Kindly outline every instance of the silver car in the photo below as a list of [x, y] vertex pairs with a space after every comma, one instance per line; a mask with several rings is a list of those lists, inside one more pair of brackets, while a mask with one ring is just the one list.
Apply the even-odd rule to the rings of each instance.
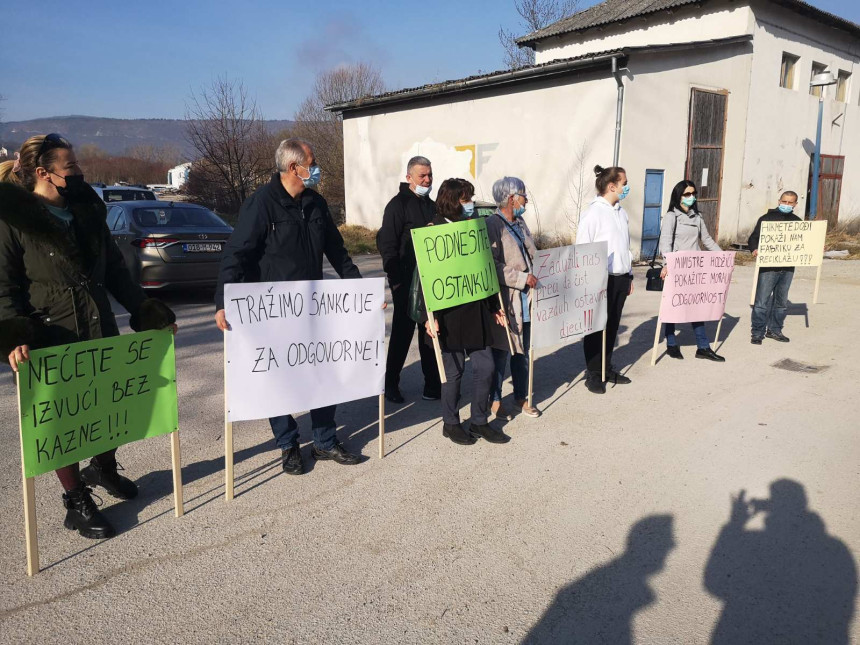
[[141, 201], [125, 201], [108, 204], [107, 223], [134, 278], [146, 289], [161, 289], [167, 287], [214, 287], [217, 283], [220, 261], [224, 247], [233, 229], [214, 213], [204, 207], [187, 202]]

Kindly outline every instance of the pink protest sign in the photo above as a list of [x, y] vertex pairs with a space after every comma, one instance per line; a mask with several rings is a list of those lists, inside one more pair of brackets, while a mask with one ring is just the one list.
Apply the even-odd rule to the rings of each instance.
[[660, 310], [660, 321], [678, 323], [720, 320], [723, 316], [734, 266], [735, 252], [680, 251], [666, 254], [668, 274], [665, 279]]

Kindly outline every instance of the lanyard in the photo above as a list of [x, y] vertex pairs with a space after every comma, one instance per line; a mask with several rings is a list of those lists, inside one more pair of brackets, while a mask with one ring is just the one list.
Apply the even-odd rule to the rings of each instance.
[[510, 223], [501, 213], [497, 212], [496, 214], [503, 222], [509, 231], [516, 239], [520, 250], [529, 272], [532, 272], [532, 264], [525, 249], [525, 238], [523, 234], [522, 238], [520, 234], [516, 229], [518, 229]]

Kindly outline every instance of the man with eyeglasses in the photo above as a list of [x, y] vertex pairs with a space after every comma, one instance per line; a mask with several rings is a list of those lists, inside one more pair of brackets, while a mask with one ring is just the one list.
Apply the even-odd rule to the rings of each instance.
[[[216, 294], [216, 324], [225, 334], [231, 329], [224, 310], [224, 285], [228, 283], [253, 282], [268, 282], [323, 279], [323, 255], [341, 278], [358, 279], [362, 276], [350, 257], [325, 201], [313, 188], [319, 183], [321, 173], [310, 144], [299, 139], [288, 139], [281, 142], [276, 153], [277, 171], [269, 183], [256, 191], [242, 206], [237, 225], [224, 251]], [[362, 456], [347, 452], [336, 438], [335, 405], [310, 411], [314, 442], [312, 457], [318, 460], [332, 460], [339, 464], [352, 465], [365, 460]], [[276, 442], [282, 453], [282, 468], [287, 474], [300, 475], [304, 473], [304, 465], [299, 445], [298, 425], [290, 414], [269, 419]]]

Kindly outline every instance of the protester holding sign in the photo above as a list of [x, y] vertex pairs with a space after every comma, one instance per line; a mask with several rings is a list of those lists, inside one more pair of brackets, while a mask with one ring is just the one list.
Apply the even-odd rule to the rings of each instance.
[[[608, 270], [606, 344], [607, 381], [619, 384], [629, 384], [631, 380], [618, 372], [611, 364], [611, 358], [626, 298], [633, 292], [632, 255], [630, 251], [629, 218], [620, 203], [630, 192], [625, 169], [618, 167], [604, 168], [598, 165], [594, 167], [597, 195], [588, 208], [582, 215], [578, 226], [576, 244], [606, 241], [608, 248]], [[584, 337], [583, 345], [586, 363], [586, 386], [589, 391], [599, 394], [605, 393], [605, 384], [602, 379], [603, 341], [603, 332], [594, 332]]]
[[[504, 443], [510, 440], [509, 436], [489, 425], [489, 399], [494, 371], [492, 348], [504, 333], [504, 315], [500, 308], [498, 294], [435, 311], [433, 326], [425, 312], [426, 342], [431, 343], [433, 338], [439, 338], [446, 381], [441, 387], [443, 416], [443, 436], [458, 444], [465, 445], [475, 444], [477, 435], [492, 443]], [[460, 221], [472, 213], [474, 186], [464, 179], [447, 179], [438, 190], [433, 225], [442, 225]], [[468, 432], [462, 427], [459, 414], [460, 404], [460, 386], [467, 356], [471, 360], [473, 376], [473, 387], [471, 409], [471, 425]]]
[[[298, 139], [288, 139], [281, 142], [276, 152], [277, 171], [268, 184], [259, 189], [245, 201], [241, 209], [238, 222], [223, 255], [215, 298], [217, 327], [224, 332], [229, 332], [230, 326], [225, 312], [224, 285], [228, 283], [251, 282], [271, 282], [323, 279], [323, 255], [341, 278], [361, 278], [360, 272], [351, 259], [324, 199], [312, 189], [319, 183], [321, 173], [310, 144]], [[312, 455], [316, 460], [333, 460], [339, 464], [352, 465], [363, 461], [362, 455], [349, 454], [337, 440], [335, 415], [336, 405], [310, 410], [314, 439]], [[276, 443], [282, 452], [282, 469], [289, 475], [302, 475], [305, 469], [299, 446], [298, 424], [290, 414], [269, 419]]]
[[509, 414], [502, 405], [502, 387], [509, 355], [515, 406], [528, 417], [537, 417], [541, 414], [535, 407], [528, 405], [528, 357], [531, 323], [528, 291], [537, 285], [537, 280], [533, 273], [533, 260], [537, 250], [530, 231], [522, 217], [528, 203], [525, 184], [517, 177], [504, 177], [493, 184], [493, 197], [498, 207], [495, 213], [487, 219], [487, 230], [493, 253], [512, 342], [515, 353], [510, 354], [507, 339], [500, 347], [493, 347], [495, 373], [491, 395], [491, 410], [497, 418], [511, 418]]
[[[696, 185], [691, 180], [682, 180], [674, 188], [671, 194], [669, 209], [663, 219], [659, 243], [660, 253], [665, 257], [667, 253], [679, 251], [698, 251], [702, 245], [707, 251], [718, 251], [722, 250], [709, 234], [704, 219], [696, 207], [697, 191]], [[724, 362], [725, 358], [717, 354], [711, 349], [704, 322], [691, 322], [697, 342], [696, 358]], [[667, 345], [667, 353], [671, 358], [684, 359], [675, 335], [675, 324], [667, 321], [664, 326]], [[660, 276], [665, 279], [668, 273], [668, 267], [664, 266]]]
[[[789, 342], [789, 338], [782, 334], [788, 300], [788, 295], [794, 272], [794, 267], [760, 267], [757, 284], [751, 324], [751, 344], [760, 345], [765, 337], [782, 342]], [[802, 219], [793, 213], [798, 201], [798, 194], [792, 191], [785, 191], [780, 197], [778, 207], [770, 210], [758, 220], [748, 240], [748, 247], [752, 252], [754, 257], [758, 256], [762, 222], [798, 221]]]
[[[85, 181], [71, 143], [58, 134], [33, 136], [23, 144], [14, 161], [0, 163], [0, 350], [8, 355], [11, 368], [17, 372], [20, 363], [27, 361], [31, 350], [120, 335], [107, 295], [111, 295], [131, 314], [130, 325], [137, 331], [176, 327], [174, 313], [159, 300], [149, 299], [131, 277], [120, 252], [106, 225], [106, 205]], [[138, 493], [134, 482], [118, 474], [114, 449], [95, 456], [82, 472], [76, 463], [55, 470], [64, 489], [63, 503], [67, 511], [64, 525], [85, 537], [96, 539], [111, 537], [116, 532], [94, 504], [89, 486], [103, 486], [114, 498], [131, 499]]]
[[[411, 233], [412, 229], [426, 226], [432, 221], [435, 214], [435, 203], [429, 196], [433, 179], [431, 163], [426, 157], [416, 156], [407, 161], [406, 181], [400, 184], [399, 191], [386, 206], [376, 240], [393, 299], [393, 316], [387, 357], [385, 395], [386, 399], [394, 403], [403, 403], [404, 399], [399, 388], [400, 378], [416, 328], [416, 321], [410, 317], [409, 304], [409, 292], [418, 286], [412, 284], [416, 275], [416, 262]], [[441, 385], [433, 351], [419, 338], [419, 349], [424, 380], [423, 396], [424, 400], [439, 400]]]

